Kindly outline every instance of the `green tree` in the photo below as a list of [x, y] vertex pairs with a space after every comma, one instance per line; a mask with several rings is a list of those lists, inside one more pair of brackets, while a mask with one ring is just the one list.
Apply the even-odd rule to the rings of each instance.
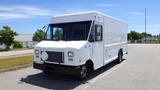
[[132, 41], [132, 38], [131, 33], [128, 33], [128, 40], [131, 41]]
[[141, 40], [143, 38], [142, 34], [135, 31], [130, 31], [132, 32], [128, 33], [128, 40], [132, 40], [130, 41], [133, 42], [136, 40]]
[[148, 33], [143, 32], [141, 33], [144, 39], [144, 37], [151, 37], [152, 35]]
[[43, 30], [39, 29], [37, 29], [37, 30], [34, 34], [32, 38], [33, 41], [35, 41], [39, 42], [43, 40], [44, 34], [45, 34]]
[[14, 41], [13, 46], [15, 48], [23, 48], [23, 44], [22, 43], [18, 41]]
[[160, 34], [158, 34], [158, 41], [160, 44]]
[[0, 30], [0, 42], [1, 44], [5, 44], [6, 45], [6, 49], [10, 49], [10, 47], [14, 42], [14, 37], [18, 35], [17, 33], [12, 30], [9, 26], [3, 26], [2, 30]]

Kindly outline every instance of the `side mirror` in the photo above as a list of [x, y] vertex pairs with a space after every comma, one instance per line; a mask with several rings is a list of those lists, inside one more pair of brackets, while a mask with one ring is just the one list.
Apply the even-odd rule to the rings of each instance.
[[43, 25], [42, 30], [45, 32], [48, 26], [48, 24], [44, 26]]
[[45, 29], [46, 27], [47, 26], [43, 26], [42, 29]]
[[47, 26], [43, 26], [42, 29], [44, 31], [45, 31]]
[[46, 25], [42, 27], [42, 31], [44, 32], [43, 39], [45, 38], [48, 25]]

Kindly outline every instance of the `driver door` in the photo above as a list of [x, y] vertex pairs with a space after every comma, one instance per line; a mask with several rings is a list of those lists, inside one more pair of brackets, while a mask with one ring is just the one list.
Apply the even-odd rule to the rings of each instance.
[[94, 63], [94, 69], [101, 68], [99, 67], [103, 66], [103, 25], [101, 24], [95, 24], [95, 26], [94, 24], [91, 32], [90, 39], [90, 40], [92, 48], [91, 49], [91, 53], [92, 59]]

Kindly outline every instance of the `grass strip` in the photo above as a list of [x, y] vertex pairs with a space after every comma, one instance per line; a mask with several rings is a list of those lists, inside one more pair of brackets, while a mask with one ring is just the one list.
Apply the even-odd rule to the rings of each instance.
[[9, 70], [16, 69], [23, 66], [31, 65], [33, 61], [33, 55], [28, 55], [30, 56], [24, 56], [14, 57], [8, 58], [0, 59], [0, 71], [4, 71], [7, 70], [8, 71]]

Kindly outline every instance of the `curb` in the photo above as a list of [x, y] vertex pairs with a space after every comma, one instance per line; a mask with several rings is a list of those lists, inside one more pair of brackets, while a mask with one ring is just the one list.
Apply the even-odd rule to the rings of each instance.
[[1, 59], [11, 58], [24, 56], [35, 55], [32, 53], [28, 53], [30, 54], [25, 54], [17, 55], [5, 56], [0, 58]]

